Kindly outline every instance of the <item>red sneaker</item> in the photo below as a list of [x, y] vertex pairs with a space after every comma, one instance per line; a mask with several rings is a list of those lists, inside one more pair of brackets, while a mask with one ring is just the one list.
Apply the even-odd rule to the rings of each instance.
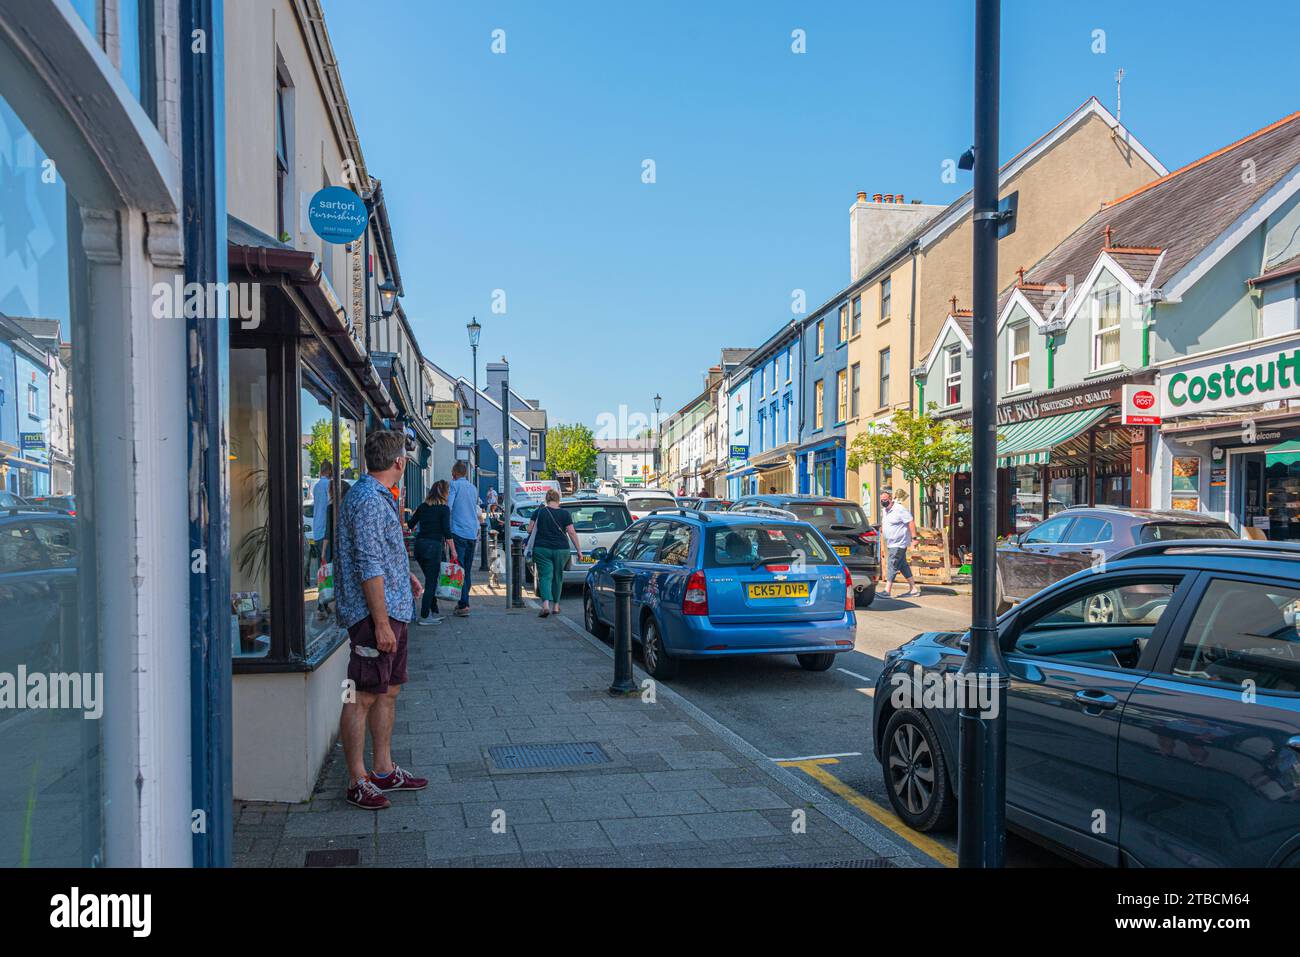
[[373, 772], [369, 772], [368, 781], [381, 791], [404, 790], [422, 790], [429, 784], [427, 779], [414, 776], [394, 763], [393, 769], [387, 777], [380, 777]]
[[376, 786], [367, 778], [347, 788], [346, 798], [349, 803], [364, 809], [376, 810], [390, 807], [390, 802]]

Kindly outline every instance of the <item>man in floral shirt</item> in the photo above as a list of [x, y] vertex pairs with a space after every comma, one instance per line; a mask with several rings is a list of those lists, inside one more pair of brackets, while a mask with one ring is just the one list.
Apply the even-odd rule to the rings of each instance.
[[[405, 434], [395, 431], [378, 431], [368, 434], [365, 445], [367, 475], [358, 480], [344, 497], [338, 520], [335, 580], [339, 623], [348, 630], [352, 644], [347, 674], [354, 694], [343, 705], [340, 730], [349, 771], [348, 802], [365, 809], [379, 809], [391, 806], [384, 792], [423, 789], [428, 783], [394, 764], [390, 752], [397, 694], [407, 679], [407, 630], [423, 587], [411, 573], [398, 508], [390, 489], [401, 481], [406, 462]], [[365, 762], [365, 733], [368, 725], [372, 737], [374, 770], [367, 773]]]

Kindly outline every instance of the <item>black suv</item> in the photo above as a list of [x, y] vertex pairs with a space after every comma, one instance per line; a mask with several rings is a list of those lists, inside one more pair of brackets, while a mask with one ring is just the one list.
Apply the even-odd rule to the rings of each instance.
[[[1036, 594], [997, 619], [997, 632], [1010, 680], [1006, 698], [1006, 818], [1010, 829], [1094, 863], [1149, 866], [1300, 866], [1300, 546], [1282, 543], [1172, 539], [1147, 542], [1116, 554], [1104, 566], [1076, 573]], [[922, 832], [952, 826], [958, 801], [959, 707], [963, 697], [991, 716], [997, 700], [979, 683], [973, 692], [951, 680], [966, 659], [968, 633], [925, 633], [887, 655], [875, 689], [872, 743], [892, 806], [906, 823]], [[1098, 615], [1101, 606], [1141, 609], [1140, 614]]]
[[791, 494], [764, 494], [740, 497], [732, 503], [729, 511], [754, 506], [767, 506], [789, 512], [814, 526], [834, 549], [852, 577], [856, 606], [869, 607], [874, 600], [880, 567], [878, 533], [870, 524], [859, 503], [841, 498]]

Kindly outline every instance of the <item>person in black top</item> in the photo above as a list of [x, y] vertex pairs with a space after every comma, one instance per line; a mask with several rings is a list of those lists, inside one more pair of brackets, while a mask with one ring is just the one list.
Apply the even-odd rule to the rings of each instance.
[[440, 573], [440, 566], [445, 558], [454, 563], [458, 561], [450, 524], [450, 510], [447, 504], [449, 484], [446, 480], [439, 480], [433, 484], [426, 498], [407, 521], [409, 527], [415, 531], [414, 549], [415, 557], [425, 577], [425, 583], [418, 625], [431, 625], [443, 619], [436, 617], [438, 607], [435, 593]]

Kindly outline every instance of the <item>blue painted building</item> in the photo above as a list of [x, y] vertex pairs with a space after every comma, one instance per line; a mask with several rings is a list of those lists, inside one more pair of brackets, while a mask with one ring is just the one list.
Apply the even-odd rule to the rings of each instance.
[[802, 323], [801, 351], [803, 358], [802, 392], [803, 426], [795, 454], [796, 488], [799, 493], [842, 497], [845, 493], [846, 456], [846, 422], [856, 414], [853, 404], [858, 384], [849, 382], [848, 342], [861, 331], [861, 297], [845, 295], [822, 306]]
[[[732, 374], [729, 396], [729, 419], [733, 434], [732, 445], [747, 444], [747, 458], [733, 462], [728, 477], [728, 488], [730, 496], [795, 490], [795, 453], [801, 432], [800, 391], [803, 374], [799, 323], [793, 322], [784, 326], [748, 356]], [[747, 441], [743, 443], [734, 436], [743, 434]], [[742, 402], [736, 401], [743, 391]]]

